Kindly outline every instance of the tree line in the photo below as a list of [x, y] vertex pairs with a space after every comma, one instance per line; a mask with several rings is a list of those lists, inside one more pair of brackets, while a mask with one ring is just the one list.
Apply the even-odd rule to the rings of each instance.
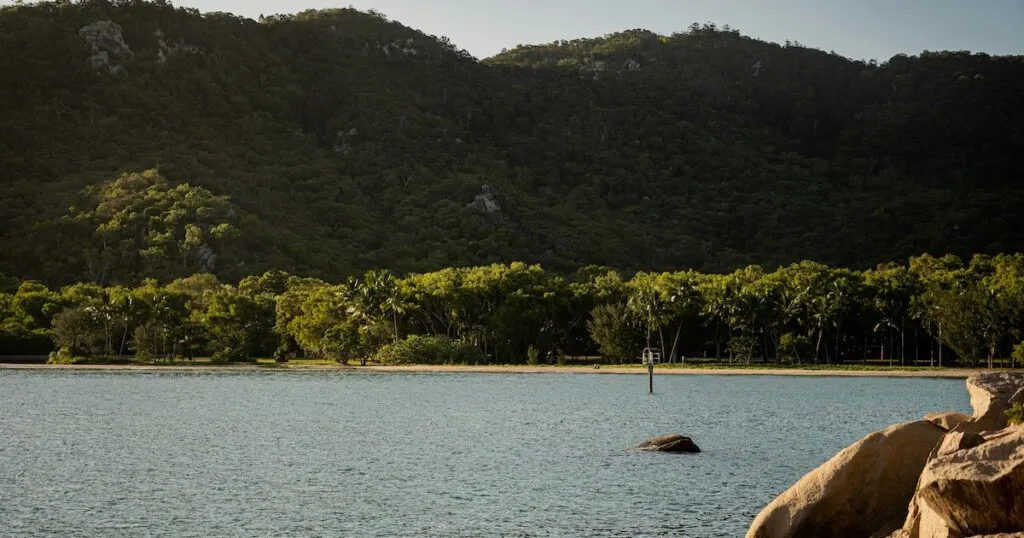
[[590, 266], [570, 274], [550, 272], [537, 265], [520, 263], [454, 268], [402, 276], [376, 269], [338, 283], [273, 271], [226, 284], [209, 274], [199, 274], [161, 284], [151, 278], [136, 286], [102, 286], [86, 282], [54, 290], [37, 281], [0, 280], [0, 346], [5, 354], [50, 354], [55, 362], [131, 356], [159, 360], [211, 357], [218, 362], [238, 362], [273, 356], [280, 361], [301, 357], [343, 361], [412, 362], [544, 363], [599, 356], [604, 363], [634, 362], [644, 347], [659, 348], [668, 362], [710, 358], [735, 363], [838, 364], [870, 360], [895, 365], [973, 366], [1016, 365], [1024, 355], [1024, 254], [975, 256], [966, 263], [957, 257], [924, 255], [862, 271], [805, 261], [771, 270], [756, 265], [721, 274], [691, 271], [623, 273], [606, 267]]

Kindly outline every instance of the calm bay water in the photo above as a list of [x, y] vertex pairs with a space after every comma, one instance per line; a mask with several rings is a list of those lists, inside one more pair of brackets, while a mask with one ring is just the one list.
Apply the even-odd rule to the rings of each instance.
[[[662, 376], [655, 380], [656, 395], [646, 394], [646, 376], [547, 374], [447, 374], [100, 372], [0, 371], [0, 536], [18, 536], [286, 536], [741, 536], [760, 508], [805, 473], [863, 435], [895, 422], [918, 419], [929, 411], [970, 409], [963, 381], [934, 379]], [[652, 436], [676, 432], [693, 437], [704, 452], [696, 455], [637, 453], [628, 448]]]

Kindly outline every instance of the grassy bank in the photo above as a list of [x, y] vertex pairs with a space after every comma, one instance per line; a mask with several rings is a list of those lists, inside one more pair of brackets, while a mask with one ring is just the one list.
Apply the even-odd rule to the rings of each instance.
[[[116, 362], [93, 364], [0, 364], [0, 369], [38, 370], [180, 370], [235, 371], [343, 371], [366, 372], [443, 373], [530, 373], [624, 374], [646, 375], [646, 367], [640, 364], [583, 366], [575, 365], [414, 365], [393, 366], [346, 364], [322, 360], [295, 360], [285, 363], [278, 363], [269, 358], [247, 363], [219, 364], [205, 358], [188, 361]], [[894, 367], [867, 364], [847, 365], [734, 365], [719, 363], [696, 363], [692, 364], [661, 364], [656, 367], [656, 375], [747, 375], [802, 376], [966, 378], [975, 374], [993, 370], [973, 368]]]

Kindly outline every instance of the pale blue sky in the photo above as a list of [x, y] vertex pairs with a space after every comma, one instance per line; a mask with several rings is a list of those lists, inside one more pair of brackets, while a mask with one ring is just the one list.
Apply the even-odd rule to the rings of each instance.
[[917, 54], [924, 50], [967, 50], [997, 54], [1024, 54], [1024, 0], [599, 0], [343, 0], [334, 3], [323, 0], [172, 0], [175, 5], [195, 7], [203, 11], [225, 11], [254, 18], [261, 14], [292, 13], [309, 8], [353, 6], [362, 10], [373, 8], [406, 25], [431, 34], [448, 36], [455, 44], [481, 59], [518, 44], [533, 44], [580, 37], [591, 37], [625, 29], [642, 28], [665, 34], [686, 29], [692, 22], [727, 24], [749, 36], [776, 42], [790, 40], [857, 59], [887, 59], [897, 53]]

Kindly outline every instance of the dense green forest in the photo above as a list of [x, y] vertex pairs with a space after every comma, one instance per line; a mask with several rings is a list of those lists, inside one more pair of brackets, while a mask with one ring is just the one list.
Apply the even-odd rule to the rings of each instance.
[[53, 362], [132, 355], [156, 360], [212, 356], [218, 362], [248, 361], [255, 357], [375, 360], [380, 363], [546, 363], [600, 354], [605, 362], [634, 361], [646, 345], [662, 349], [668, 362], [680, 362], [686, 357], [714, 357], [736, 363], [844, 363], [871, 360], [903, 365], [993, 365], [996, 358], [1024, 361], [1024, 255], [974, 256], [968, 264], [953, 256], [912, 258], [907, 265], [887, 264], [863, 272], [803, 261], [770, 272], [753, 265], [725, 274], [678, 272], [625, 274], [593, 265], [566, 276], [523, 263], [445, 269], [400, 277], [386, 271], [371, 271], [337, 284], [277, 271], [244, 278], [236, 285], [222, 283], [212, 274], [197, 274], [160, 285], [151, 279], [133, 287], [81, 283], [54, 290], [37, 281], [9, 282], [10, 293], [0, 293], [0, 348], [31, 354], [58, 349], [50, 357]]
[[[636, 29], [598, 38], [519, 47], [480, 62], [442, 37], [428, 36], [373, 12], [339, 9], [251, 19], [174, 7], [166, 1], [90, 0], [17, 5], [0, 9], [0, 195], [0, 273], [58, 288], [78, 281], [134, 289], [150, 278], [162, 283], [204, 272], [235, 285], [244, 277], [276, 270], [335, 282], [385, 266], [401, 274], [518, 261], [540, 265], [567, 278], [590, 264], [633, 270], [728, 272], [754, 264], [771, 269], [805, 260], [861, 269], [923, 253], [968, 255], [1024, 251], [1022, 204], [1024, 59], [963, 52], [927, 52], [868, 64], [792, 43], [769, 44], [714, 25], [695, 26], [667, 36]], [[810, 330], [813, 347], [830, 338]], [[40, 317], [32, 330], [50, 330]]]

